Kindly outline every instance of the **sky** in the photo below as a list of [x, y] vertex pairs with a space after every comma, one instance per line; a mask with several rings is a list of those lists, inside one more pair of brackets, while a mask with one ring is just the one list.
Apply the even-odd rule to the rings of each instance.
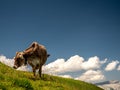
[[[120, 42], [120, 1], [118, 0], [33, 0], [0, 0], [0, 56], [0, 61], [6, 62], [2, 60], [12, 60], [16, 52], [25, 50], [34, 40], [46, 47], [48, 52], [51, 56], [48, 59], [45, 66], [43, 71], [47, 72], [50, 71], [49, 73], [65, 76], [86, 81], [86, 76], [89, 81], [88, 82], [100, 81], [105, 80], [120, 80], [119, 75], [120, 77], [120, 48], [119, 50]], [[95, 77], [91, 77], [94, 75]]]

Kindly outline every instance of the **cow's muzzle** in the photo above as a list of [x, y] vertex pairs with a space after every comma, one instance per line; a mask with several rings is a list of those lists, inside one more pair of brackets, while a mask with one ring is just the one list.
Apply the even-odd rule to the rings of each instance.
[[15, 65], [12, 67], [15, 69], [17, 69], [17, 66]]

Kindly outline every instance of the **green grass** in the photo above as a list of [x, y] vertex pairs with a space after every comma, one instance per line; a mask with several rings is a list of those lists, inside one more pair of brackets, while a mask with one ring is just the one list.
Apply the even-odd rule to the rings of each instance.
[[0, 90], [102, 90], [102, 89], [94, 85], [88, 83], [84, 83], [86, 82], [71, 79], [63, 78], [55, 76], [51, 76], [46, 74], [45, 73], [43, 77], [41, 80], [38, 76], [35, 80], [35, 78], [33, 78], [33, 74], [31, 72], [27, 72], [17, 71], [1, 63], [0, 64]]

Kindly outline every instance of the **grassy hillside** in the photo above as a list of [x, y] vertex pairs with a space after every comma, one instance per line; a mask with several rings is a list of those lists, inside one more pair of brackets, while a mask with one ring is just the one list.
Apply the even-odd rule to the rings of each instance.
[[46, 75], [44, 75], [44, 78], [40, 79], [41, 78], [34, 79], [32, 73], [28, 72], [17, 71], [1, 63], [0, 64], [0, 90], [103, 90], [98, 87], [91, 84], [86, 83], [84, 82], [71, 79], [62, 78], [54, 76]]

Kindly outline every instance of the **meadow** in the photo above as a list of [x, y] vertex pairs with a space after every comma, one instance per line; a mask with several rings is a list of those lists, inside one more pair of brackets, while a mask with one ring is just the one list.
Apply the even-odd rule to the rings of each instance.
[[39, 77], [35, 78], [34, 79], [33, 74], [32, 72], [28, 72], [18, 71], [12, 68], [1, 63], [0, 64], [0, 90], [104, 90], [92, 84], [81, 81], [65, 78], [57, 77], [58, 76], [53, 76], [45, 74], [40, 79]]

